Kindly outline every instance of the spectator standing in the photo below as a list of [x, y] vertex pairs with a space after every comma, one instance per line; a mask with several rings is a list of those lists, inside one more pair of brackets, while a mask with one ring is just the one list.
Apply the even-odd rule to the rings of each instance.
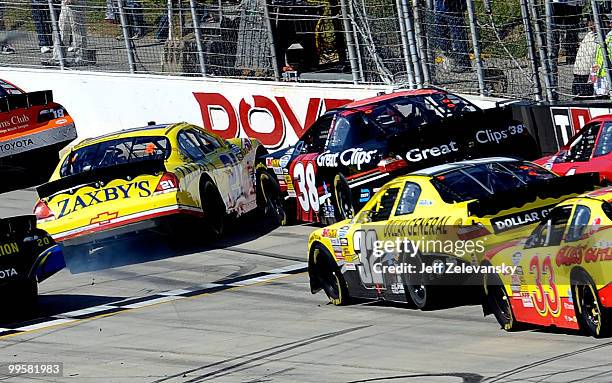
[[594, 28], [593, 19], [588, 19], [588, 32], [583, 38], [578, 48], [578, 51], [576, 55], [573, 71], [574, 77], [573, 76], [572, 92], [574, 95], [581, 96], [592, 96], [594, 92], [593, 84], [590, 80], [591, 71], [594, 64], [598, 45], [596, 39], [596, 34]]
[[[49, 8], [48, 0], [31, 0], [31, 11], [35, 28], [38, 38], [38, 42], [41, 53], [51, 53], [53, 45], [52, 24], [51, 14]], [[54, 8], [56, 20], [59, 18], [59, 4], [54, 2]]]
[[[74, 62], [78, 64], [83, 61], [84, 50], [87, 48], [87, 40], [85, 20], [84, 0], [62, 0], [59, 22], [60, 36], [60, 50], [69, 47], [69, 51], [72, 51], [74, 55]], [[53, 57], [54, 61], [58, 61], [60, 56], [57, 45], [53, 51]]]
[[[14, 54], [15, 50], [11, 45], [7, 43], [3, 43], [0, 47], [0, 53], [5, 54]], [[6, 31], [6, 28], [4, 20], [4, 4], [0, 2], [0, 31]]]
[[443, 51], [444, 54], [451, 59], [451, 70], [457, 72], [461, 72], [470, 67], [470, 62], [468, 49], [465, 19], [465, 12], [467, 8], [465, 0], [435, 0], [434, 7], [434, 15], [435, 23], [434, 38], [433, 42], [435, 47]]
[[[130, 38], [136, 39], [140, 39], [146, 35], [146, 24], [144, 18], [142, 3], [137, 0], [122, 0], [129, 32]], [[120, 0], [106, 0], [106, 5], [105, 20], [111, 23], [119, 23], [119, 13], [117, 1]], [[123, 39], [123, 35], [121, 34], [117, 36], [118, 41]]]
[[555, 46], [553, 47], [554, 51], [553, 57], [558, 57], [560, 52], [565, 54], [567, 64], [574, 64], [579, 44], [579, 40], [580, 20], [584, 4], [584, 0], [552, 0], [551, 6], [552, 8], [552, 26]]

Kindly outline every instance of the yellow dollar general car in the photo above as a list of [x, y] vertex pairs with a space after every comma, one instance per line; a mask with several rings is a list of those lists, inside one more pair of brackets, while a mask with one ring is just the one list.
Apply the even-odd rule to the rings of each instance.
[[487, 248], [528, 234], [529, 228], [535, 225], [557, 204], [568, 197], [593, 189], [597, 178], [591, 174], [561, 178], [536, 164], [509, 158], [486, 158], [432, 167], [396, 179], [384, 185], [354, 218], [313, 232], [309, 239], [309, 271], [311, 291], [315, 293], [323, 289], [333, 304], [344, 304], [352, 297], [389, 300], [408, 303], [422, 309], [430, 309], [440, 305], [445, 295], [445, 285], [471, 285], [480, 293], [482, 284], [482, 271], [480, 267]]
[[517, 267], [515, 273], [485, 274], [484, 279], [486, 299], [483, 303], [485, 314], [493, 313], [502, 327], [509, 331], [524, 323], [582, 330], [596, 337], [612, 334], [612, 188], [606, 188], [568, 200], [551, 210], [547, 218], [540, 223], [527, 238], [510, 243], [488, 251], [485, 263], [493, 266], [512, 265]]
[[277, 218], [275, 214], [284, 210], [275, 210], [278, 187], [273, 177], [256, 173], [255, 157], [266, 151], [256, 140], [240, 138], [225, 140], [196, 126], [184, 123], [137, 128], [82, 141], [63, 157], [49, 182], [38, 187], [39, 200], [34, 210], [40, 228], [45, 230], [66, 247], [89, 244], [144, 230], [165, 227], [175, 228], [188, 217], [205, 217], [189, 227], [218, 236], [222, 234], [228, 216], [238, 216], [253, 210], [259, 205]]

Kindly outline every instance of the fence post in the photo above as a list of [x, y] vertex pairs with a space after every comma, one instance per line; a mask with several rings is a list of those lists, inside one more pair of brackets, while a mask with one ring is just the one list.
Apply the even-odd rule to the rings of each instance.
[[190, 6], [191, 10], [192, 20], [196, 41], [197, 49], [199, 64], [202, 76], [206, 76], [206, 67], [204, 59], [204, 53], [202, 43], [202, 39], [200, 27], [197, 13], [196, 8], [195, 0], [190, 0]]
[[174, 32], [173, 7], [172, 0], [167, 0], [167, 9], [168, 29], [168, 34], [167, 39], [172, 41]]
[[60, 70], [65, 70], [65, 58], [61, 40], [60, 32], [59, 31], [58, 22], [55, 11], [55, 7], [52, 0], [48, 0], [48, 4], [52, 26], [54, 48], [58, 53], [58, 58]]
[[481, 56], [479, 36], [475, 17], [473, 0], [466, 0], [467, 6], [468, 16], [470, 24], [470, 29], [472, 37], [472, 43], [475, 57], [476, 65], [476, 69], [478, 80], [480, 94], [485, 97], [485, 86], [483, 65]]
[[[353, 27], [353, 32], [355, 44], [355, 48], [357, 59], [359, 70], [359, 78], [363, 80], [365, 77], [362, 58], [361, 49], [359, 45], [359, 38], [357, 28]], [[353, 20], [353, 25], [355, 22], [355, 11], [353, 1], [349, 1], [349, 9], [351, 20]]]
[[543, 71], [545, 87], [547, 97], [547, 101], [552, 102], [554, 100], [552, 92], [550, 74], [550, 69], [549, 71], [547, 56], [543, 40], [541, 29], [538, 21], [539, 19], [539, 13], [533, 1], [534, 0], [528, 0], [528, 7], [531, 11], [532, 18], [534, 21], [534, 25], [537, 42], [539, 46], [539, 55], [540, 63], [542, 67]]
[[557, 88], [558, 79], [557, 66], [557, 45], [554, 37], [552, 7], [550, 0], [544, 0], [545, 9], [546, 33], [546, 39], [548, 63], [548, 67], [550, 72], [550, 79], [554, 100], [558, 99]]
[[538, 67], [536, 61], [537, 60], [533, 38], [533, 31], [531, 27], [531, 22], [529, 18], [527, 0], [520, 0], [521, 14], [522, 14], [523, 24], [525, 30], [527, 43], [528, 53], [528, 58], [530, 62], [531, 66], [532, 74], [532, 79], [534, 84], [534, 88], [535, 96], [537, 102], [542, 102], [542, 92], [541, 87]]
[[346, 0], [340, 0], [342, 17], [344, 30], [344, 34], [347, 46], [352, 75], [352, 79], [354, 84], [358, 84], [360, 80], [359, 75], [358, 64], [355, 49], [355, 44], [351, 30], [351, 23], [349, 20]]
[[423, 80], [424, 84], [431, 84], [431, 77], [428, 64], [429, 62], [429, 58], [427, 44], [424, 33], [424, 30], [421, 25], [421, 16], [419, 10], [419, 0], [412, 0], [413, 13], [414, 21], [415, 33], [415, 37], [417, 44], [418, 52], [420, 59], [421, 68], [423, 75]]
[[415, 80], [418, 88], [422, 88], [423, 83], [421, 73], [421, 68], [419, 59], [417, 51], [413, 24], [408, 5], [408, 0], [401, 0], [401, 5], [405, 19], [403, 20], [406, 24], [406, 28], [412, 64], [414, 68]]
[[409, 45], [404, 18], [407, 16], [403, 13], [403, 8], [401, 2], [403, 0], [396, 0], [396, 4], [399, 22], [400, 32], [405, 65], [409, 84], [411, 88], [416, 88], [417, 86], [415, 82], [414, 74], [411, 60], [411, 56], [409, 50]]
[[130, 73], [135, 73], [136, 69], [133, 48], [133, 43], [129, 31], [129, 27], [127, 24], [127, 20], [124, 8], [124, 3], [123, 5], [124, 0], [118, 0], [117, 2], [119, 11], [121, 26], [122, 24], [122, 30], [126, 48], [128, 57], [128, 62]]
[[272, 22], [270, 17], [269, 10], [268, 0], [264, 0], [264, 5], [263, 10], [264, 14], [263, 16], [265, 20], [268, 38], [270, 45], [270, 51], [272, 64], [274, 75], [276, 81], [280, 81], [281, 77], [279, 65], [278, 66], [277, 54], [274, 35], [272, 29]]
[[591, 0], [592, 9], [594, 22], [598, 39], [602, 49], [602, 53], [604, 57], [603, 63], [606, 73], [606, 77], [608, 93], [610, 93], [610, 89], [612, 86], [612, 76], [610, 72], [612, 65], [610, 61], [609, 51], [606, 42], [606, 38], [603, 29], [601, 25], [601, 21], [598, 7], [597, 0]]

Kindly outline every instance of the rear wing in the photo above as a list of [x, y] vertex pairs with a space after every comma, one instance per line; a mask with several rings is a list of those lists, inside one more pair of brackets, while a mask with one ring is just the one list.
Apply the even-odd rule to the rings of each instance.
[[470, 202], [467, 206], [469, 215], [473, 215], [479, 217], [493, 215], [503, 210], [520, 207], [537, 199], [556, 198], [578, 194], [582, 194], [594, 190], [600, 183], [599, 173], [585, 173], [569, 176], [557, 177], [541, 181], [522, 188], [518, 188], [508, 192], [501, 192], [489, 197], [482, 198], [476, 201]]
[[29, 108], [33, 106], [43, 106], [53, 102], [53, 95], [51, 90], [46, 90], [44, 91], [39, 91], [21, 94], [11, 94], [0, 98], [0, 113], [13, 111], [13, 110], [25, 108]]
[[62, 191], [67, 191], [87, 185], [96, 184], [105, 184], [114, 179], [124, 179], [128, 180], [134, 177], [144, 174], [153, 174], [166, 171], [163, 159], [151, 159], [104, 167], [72, 175], [48, 182], [37, 187], [37, 191], [40, 198], [48, 197]]

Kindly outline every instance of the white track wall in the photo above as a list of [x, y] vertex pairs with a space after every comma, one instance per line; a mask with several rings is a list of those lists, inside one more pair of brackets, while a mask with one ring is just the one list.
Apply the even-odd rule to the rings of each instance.
[[[0, 68], [0, 78], [7, 80], [27, 91], [52, 89], [54, 93], [54, 100], [65, 106], [75, 120], [80, 138], [91, 137], [128, 128], [146, 125], [150, 120], [159, 123], [184, 121], [208, 128], [225, 137], [242, 136], [256, 137], [270, 148], [279, 148], [293, 144], [304, 129], [326, 110], [339, 106], [346, 102], [374, 96], [379, 93], [393, 91], [389, 86], [359, 86], [331, 84], [305, 84], [223, 79], [212, 79], [166, 76], [143, 75], [28, 69]], [[482, 107], [492, 107], [497, 100], [468, 96], [471, 101]]]

